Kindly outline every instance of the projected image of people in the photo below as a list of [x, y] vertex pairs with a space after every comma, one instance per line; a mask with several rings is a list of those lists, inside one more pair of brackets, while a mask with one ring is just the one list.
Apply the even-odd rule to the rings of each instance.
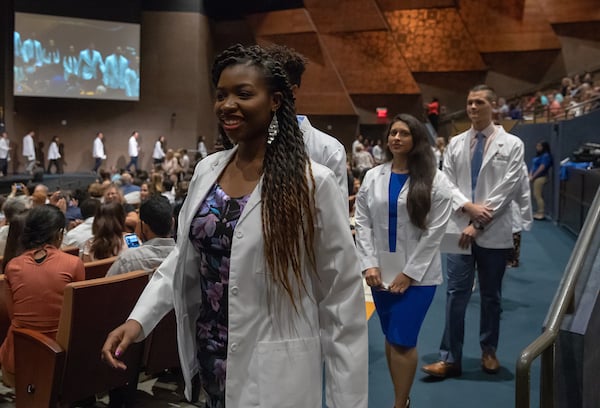
[[70, 18], [22, 13], [16, 13], [14, 39], [14, 95], [19, 96], [31, 96], [106, 99], [139, 100], [139, 24]]

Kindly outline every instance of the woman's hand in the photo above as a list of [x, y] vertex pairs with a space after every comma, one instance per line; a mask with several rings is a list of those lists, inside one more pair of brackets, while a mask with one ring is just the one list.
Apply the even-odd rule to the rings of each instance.
[[403, 273], [399, 273], [389, 286], [389, 291], [393, 293], [400, 294], [404, 294], [407, 289], [412, 285], [413, 279], [409, 277]]
[[379, 268], [373, 267], [375, 268], [368, 268], [365, 273], [365, 280], [368, 286], [372, 287], [373, 288], [382, 288], [383, 284], [382, 283], [381, 277], [381, 273]]
[[127, 366], [121, 361], [117, 359], [125, 352], [129, 345], [135, 341], [139, 337], [142, 332], [142, 327], [136, 320], [129, 320], [109, 333], [102, 349], [102, 359], [110, 366], [116, 369], [126, 370]]

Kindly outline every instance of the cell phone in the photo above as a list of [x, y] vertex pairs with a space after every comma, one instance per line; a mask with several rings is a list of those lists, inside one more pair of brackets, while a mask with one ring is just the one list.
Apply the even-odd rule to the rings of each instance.
[[136, 234], [133, 233], [125, 235], [124, 239], [126, 244], [128, 248], [132, 248], [139, 247], [140, 243], [139, 239]]

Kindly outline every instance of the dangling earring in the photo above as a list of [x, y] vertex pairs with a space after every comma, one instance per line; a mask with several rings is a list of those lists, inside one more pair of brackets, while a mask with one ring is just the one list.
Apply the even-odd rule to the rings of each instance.
[[271, 121], [268, 128], [268, 133], [267, 144], [272, 144], [272, 143], [277, 136], [279, 132], [279, 125], [276, 110], [274, 113]]

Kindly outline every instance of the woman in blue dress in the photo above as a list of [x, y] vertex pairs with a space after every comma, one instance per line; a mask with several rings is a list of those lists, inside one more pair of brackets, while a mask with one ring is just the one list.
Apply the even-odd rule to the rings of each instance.
[[536, 156], [533, 158], [529, 175], [530, 182], [533, 182], [533, 192], [536, 203], [536, 211], [533, 218], [537, 220], [541, 220], [545, 219], [545, 205], [543, 197], [543, 189], [548, 180], [548, 173], [550, 168], [552, 167], [553, 161], [550, 149], [549, 143], [545, 141], [536, 143]]
[[395, 392], [395, 408], [409, 407], [409, 394], [416, 370], [417, 360], [416, 342], [419, 331], [427, 311], [433, 299], [436, 287], [442, 282], [442, 274], [439, 247], [452, 211], [450, 185], [446, 178], [434, 165], [434, 159], [425, 126], [415, 118], [406, 114], [399, 114], [392, 120], [387, 130], [386, 162], [370, 170], [366, 175], [357, 197], [356, 220], [357, 244], [361, 265], [367, 284], [371, 287], [377, 311], [386, 340], [385, 347], [387, 360]]

